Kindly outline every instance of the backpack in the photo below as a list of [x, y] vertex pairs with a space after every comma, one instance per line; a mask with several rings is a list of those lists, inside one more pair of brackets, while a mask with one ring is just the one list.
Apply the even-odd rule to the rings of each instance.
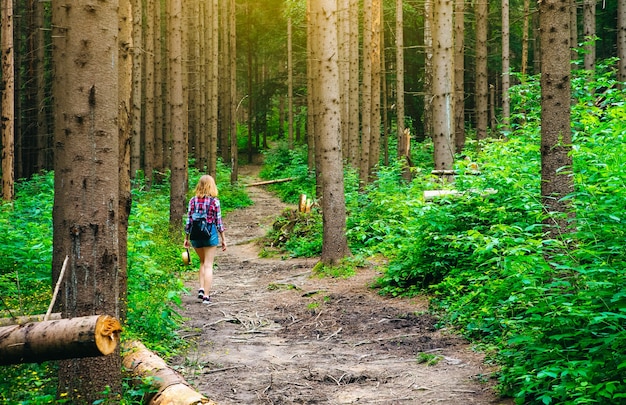
[[[193, 240], [210, 239], [213, 223], [207, 223], [208, 206], [206, 211], [201, 211], [192, 213], [192, 222], [190, 232], [190, 239]], [[213, 200], [211, 199], [209, 206], [213, 203]]]

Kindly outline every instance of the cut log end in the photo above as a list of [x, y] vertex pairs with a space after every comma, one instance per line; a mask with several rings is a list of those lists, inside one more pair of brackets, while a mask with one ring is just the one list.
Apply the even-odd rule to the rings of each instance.
[[95, 335], [96, 345], [103, 355], [107, 355], [114, 352], [119, 342], [119, 335], [122, 330], [120, 322], [115, 318], [105, 315], [98, 317], [95, 329]]

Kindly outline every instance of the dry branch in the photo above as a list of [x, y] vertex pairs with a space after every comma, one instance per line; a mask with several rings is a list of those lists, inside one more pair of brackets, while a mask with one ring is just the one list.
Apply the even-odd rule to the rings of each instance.
[[[39, 322], [43, 321], [46, 314], [38, 314], [32, 315], [19, 316], [12, 318], [9, 317], [5, 318], [0, 318], [0, 327], [15, 325], [19, 325], [32, 322]], [[61, 319], [61, 313], [51, 313], [48, 320], [57, 320]]]
[[266, 185], [280, 183], [285, 182], [292, 181], [295, 179], [293, 178], [285, 178], [281, 179], [277, 179], [265, 181], [263, 181], [247, 184], [248, 187]]
[[141, 342], [135, 341], [123, 343], [123, 348], [125, 353], [123, 356], [123, 365], [135, 376], [140, 378], [147, 377], [154, 377], [155, 388], [158, 390], [155, 396], [149, 400], [148, 405], [178, 405], [217, 404], [195, 391], [184, 379], [180, 374], [168, 366], [165, 361], [144, 346]]
[[94, 315], [84, 317], [36, 322], [9, 326], [0, 328], [0, 365], [4, 365], [74, 358], [93, 357], [111, 354], [118, 345], [121, 328], [118, 320], [106, 315]]

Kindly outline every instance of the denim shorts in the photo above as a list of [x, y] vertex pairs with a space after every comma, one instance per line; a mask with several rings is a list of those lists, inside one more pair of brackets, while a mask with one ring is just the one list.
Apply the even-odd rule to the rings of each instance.
[[215, 228], [213, 227], [210, 238], [206, 239], [190, 240], [192, 247], [197, 248], [209, 247], [218, 246], [219, 242], [219, 239], [218, 234]]

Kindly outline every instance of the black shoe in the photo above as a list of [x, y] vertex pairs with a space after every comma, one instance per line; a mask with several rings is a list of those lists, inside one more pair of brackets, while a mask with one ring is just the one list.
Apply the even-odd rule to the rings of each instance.
[[203, 299], [204, 295], [204, 291], [203, 289], [199, 289], [198, 294], [198, 299]]
[[204, 296], [202, 302], [204, 304], [210, 304], [210, 297], [208, 296]]

